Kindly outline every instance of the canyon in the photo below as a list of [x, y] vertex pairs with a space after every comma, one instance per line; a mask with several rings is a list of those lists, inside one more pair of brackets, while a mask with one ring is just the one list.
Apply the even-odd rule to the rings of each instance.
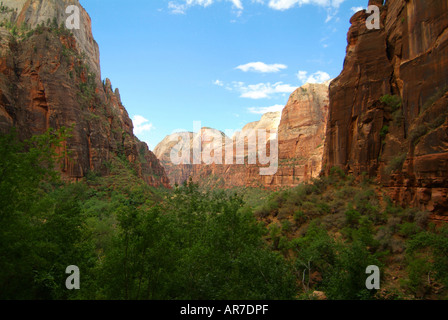
[[327, 94], [322, 87], [317, 95], [311, 95], [305, 91], [317, 86], [308, 84], [296, 90], [291, 96], [282, 113], [278, 128], [279, 168], [275, 176], [259, 176], [255, 165], [182, 165], [174, 167], [167, 163], [166, 148], [163, 140], [156, 150], [156, 154], [162, 161], [173, 183], [181, 183], [191, 176], [193, 180], [223, 187], [241, 186], [278, 187], [290, 187], [321, 174], [328, 175], [332, 167], [339, 167], [359, 180], [369, 177], [382, 186], [381, 191], [396, 203], [415, 207], [432, 212], [434, 220], [448, 220], [448, 120], [448, 1], [400, 0], [370, 0], [368, 4], [380, 6], [381, 28], [369, 30], [366, 25], [368, 14], [362, 10], [353, 15], [347, 37], [346, 56], [341, 74], [331, 82]]
[[[222, 140], [217, 145], [224, 145], [221, 153], [225, 159], [226, 144], [233, 148], [235, 158], [237, 154], [238, 141], [244, 142], [244, 165], [236, 158], [229, 164], [223, 159], [220, 164], [216, 162], [211, 164], [194, 164], [192, 151], [190, 151], [189, 163], [176, 165], [171, 162], [171, 150], [178, 144], [177, 139], [173, 139], [172, 135], [168, 136], [155, 147], [154, 152], [165, 168], [172, 185], [181, 184], [191, 177], [193, 182], [199, 182], [207, 186], [227, 188], [238, 187], [265, 187], [269, 188], [292, 187], [318, 176], [321, 170], [322, 159], [329, 103], [328, 96], [328, 82], [321, 84], [305, 84], [293, 92], [282, 112], [272, 112], [264, 114], [259, 121], [249, 123], [231, 137], [226, 137], [224, 133], [217, 130], [204, 128], [198, 133], [189, 132], [184, 134], [189, 135], [190, 139], [199, 139], [202, 143], [202, 155], [209, 154], [215, 147], [207, 147], [212, 141], [206, 137], [207, 131], [218, 132], [218, 138], [222, 135]], [[266, 150], [270, 150], [270, 140], [275, 138], [278, 145], [278, 168], [276, 173], [272, 175], [260, 175], [260, 169], [270, 165], [252, 164], [250, 160], [251, 147], [256, 149], [256, 134], [257, 130], [265, 130], [268, 135], [271, 130], [278, 132], [276, 137], [267, 136]], [[193, 147], [193, 143], [189, 141], [188, 145]]]
[[[246, 125], [240, 132], [229, 138], [221, 131], [204, 127], [198, 132], [185, 132], [190, 144], [199, 139], [203, 150], [216, 152], [227, 147], [234, 149], [240, 134], [250, 144], [250, 130], [277, 130], [277, 135], [268, 138], [278, 142], [278, 170], [274, 175], [262, 176], [259, 169], [265, 165], [248, 163], [250, 145], [244, 147], [245, 164], [171, 164], [170, 153], [177, 143], [169, 135], [152, 151], [134, 135], [132, 121], [122, 103], [119, 90], [113, 88], [110, 79], [102, 80], [98, 45], [92, 35], [90, 17], [77, 0], [4, 0], [0, 20], [0, 132], [6, 133], [15, 127], [21, 140], [53, 129], [68, 128], [71, 132], [59, 152], [64, 158], [58, 167], [64, 178], [74, 181], [82, 180], [90, 171], [107, 176], [111, 162], [124, 159], [130, 163], [138, 176], [151, 186], [168, 188], [191, 179], [211, 188], [256, 187], [275, 189], [294, 186], [322, 175], [328, 175], [333, 167], [338, 167], [359, 180], [368, 177], [381, 186], [381, 192], [398, 204], [414, 206], [432, 212], [435, 219], [448, 221], [448, 2], [416, 0], [370, 0], [367, 4], [380, 6], [381, 18], [380, 30], [366, 28], [368, 13], [359, 11], [353, 15], [347, 37], [346, 56], [341, 74], [331, 81], [322, 84], [308, 83], [293, 91], [282, 112], [264, 114], [260, 120]], [[64, 9], [73, 3], [81, 8], [81, 29], [70, 32], [62, 27], [67, 16]], [[209, 130], [222, 139], [217, 148], [207, 136]]]

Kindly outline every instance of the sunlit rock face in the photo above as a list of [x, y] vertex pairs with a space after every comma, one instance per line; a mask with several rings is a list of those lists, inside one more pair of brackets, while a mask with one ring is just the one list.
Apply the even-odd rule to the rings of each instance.
[[[329, 103], [328, 98], [328, 82], [323, 84], [305, 84], [292, 93], [282, 112], [272, 112], [264, 114], [259, 121], [249, 123], [231, 137], [227, 137], [221, 131], [222, 139], [222, 163], [204, 164], [194, 164], [192, 150], [189, 164], [173, 164], [169, 157], [174, 147], [179, 148], [178, 139], [173, 135], [167, 136], [155, 149], [156, 156], [160, 159], [166, 170], [172, 184], [180, 184], [191, 177], [193, 181], [208, 185], [212, 187], [222, 187], [226, 188], [246, 186], [276, 188], [286, 186], [293, 186], [319, 175], [321, 167]], [[260, 168], [265, 167], [258, 162], [250, 163], [251, 155], [258, 153], [257, 142], [259, 129], [264, 132], [267, 143], [265, 148], [270, 156], [270, 140], [276, 140], [278, 147], [278, 168], [275, 174], [267, 175], [260, 175]], [[193, 133], [182, 133], [188, 138], [188, 145], [193, 148], [194, 140], [204, 136], [202, 129], [201, 135]], [[226, 148], [230, 146], [234, 151], [232, 160], [229, 164], [225, 158]], [[244, 141], [241, 154], [236, 151]], [[209, 148], [202, 151], [207, 153], [214, 148]], [[211, 143], [207, 138], [201, 143]]]
[[390, 0], [383, 6], [383, 1], [371, 2], [381, 7], [381, 29], [368, 30], [366, 26], [367, 13], [360, 11], [353, 16], [347, 38], [348, 42], [343, 71], [330, 85], [330, 106], [324, 157], [324, 166], [327, 173], [335, 165], [359, 177], [364, 172], [375, 178], [385, 186], [389, 196], [399, 203], [417, 206], [431, 211], [442, 220], [448, 211], [448, 148], [447, 123], [448, 103], [447, 99], [448, 71], [448, 1], [402, 0]]
[[[0, 130], [7, 133], [14, 126], [22, 139], [28, 138], [32, 135], [42, 133], [50, 128], [59, 129], [63, 127], [71, 129], [70, 136], [59, 151], [64, 159], [60, 165], [60, 169], [64, 177], [71, 180], [81, 179], [90, 171], [107, 174], [109, 162], [119, 155], [129, 160], [140, 177], [153, 186], [169, 186], [169, 182], [164, 170], [155, 156], [148, 149], [145, 143], [140, 142], [133, 134], [133, 124], [121, 101], [118, 89], [113, 90], [110, 80], [101, 81], [98, 46], [92, 36], [90, 17], [77, 1], [47, 0], [10, 1], [4, 0], [2, 4], [8, 8], [0, 16], [0, 22], [4, 23], [0, 30]], [[80, 30], [74, 30], [72, 35], [61, 28], [68, 16], [65, 11], [69, 4], [76, 4], [80, 9]], [[12, 37], [10, 28], [14, 26], [19, 30], [26, 25], [26, 32], [19, 32], [18, 36]]]

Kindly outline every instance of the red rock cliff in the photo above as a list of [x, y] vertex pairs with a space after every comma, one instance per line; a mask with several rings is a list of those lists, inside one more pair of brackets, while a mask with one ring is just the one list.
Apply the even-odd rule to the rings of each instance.
[[351, 20], [352, 25], [348, 33], [348, 45], [343, 71], [330, 85], [330, 107], [324, 156], [324, 165], [326, 173], [332, 166], [338, 166], [357, 176], [365, 172], [383, 184], [391, 197], [399, 203], [409, 204], [430, 210], [436, 214], [447, 215], [448, 209], [448, 93], [448, 0], [389, 0], [384, 2], [376, 0], [369, 3], [379, 5], [381, 10], [381, 29], [369, 31], [366, 26], [367, 14], [363, 11], [356, 13]]
[[[173, 140], [168, 135], [155, 149], [155, 153], [166, 169], [172, 184], [180, 184], [190, 177], [196, 182], [212, 187], [222, 187], [226, 188], [246, 186], [274, 188], [288, 186], [295, 186], [301, 182], [318, 176], [321, 170], [323, 148], [325, 136], [328, 110], [328, 83], [323, 84], [305, 84], [292, 93], [282, 113], [266, 113], [259, 121], [247, 124], [230, 142], [236, 151], [237, 136], [252, 135], [251, 130], [263, 129], [268, 130], [278, 130], [277, 138], [278, 144], [278, 171], [273, 175], [260, 175], [260, 167], [266, 167], [259, 164], [249, 164], [248, 158], [244, 158], [244, 164], [237, 164], [235, 157], [232, 164], [216, 164], [193, 164], [192, 157], [189, 164], [173, 165], [170, 160], [171, 149], [177, 145], [177, 140]], [[253, 141], [248, 136], [245, 140], [244, 155], [248, 155]], [[190, 141], [199, 136], [189, 132]], [[221, 153], [225, 156], [225, 145]], [[269, 142], [266, 147], [269, 151]]]
[[[169, 182], [164, 170], [152, 152], [134, 136], [132, 122], [122, 103], [117, 88], [114, 92], [109, 80], [101, 81], [98, 47], [92, 36], [89, 16], [77, 1], [53, 0], [20, 0], [18, 1], [2, 1], [7, 7], [0, 16], [0, 132], [7, 132], [12, 127], [16, 127], [21, 138], [27, 138], [34, 134], [42, 133], [51, 128], [57, 129], [62, 127], [73, 128], [65, 146], [66, 158], [60, 169], [66, 178], [76, 180], [84, 177], [87, 172], [92, 171], [107, 174], [107, 163], [120, 155], [126, 157], [133, 165], [140, 176], [152, 186], [169, 186]], [[81, 10], [81, 29], [71, 33], [60, 27], [68, 15], [64, 13], [66, 6], [75, 3]]]

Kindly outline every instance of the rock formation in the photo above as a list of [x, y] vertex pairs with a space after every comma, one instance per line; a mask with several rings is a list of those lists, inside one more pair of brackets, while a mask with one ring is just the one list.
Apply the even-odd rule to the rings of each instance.
[[[172, 184], [180, 184], [190, 177], [196, 182], [200, 182], [204, 185], [227, 188], [240, 186], [263, 187], [273, 188], [296, 185], [303, 181], [318, 176], [321, 170], [321, 166], [328, 110], [328, 82], [323, 84], [305, 84], [292, 93], [288, 102], [282, 112], [268, 113], [264, 114], [259, 121], [253, 122], [246, 125], [231, 138], [225, 136], [222, 132], [222, 151], [223, 157], [222, 164], [193, 164], [191, 150], [189, 164], [174, 165], [170, 159], [171, 150], [179, 143], [173, 135], [167, 136], [155, 149], [155, 154], [161, 161], [166, 170]], [[257, 143], [256, 131], [261, 129], [267, 130], [267, 145], [265, 149], [269, 150], [269, 139], [277, 139], [278, 147], [278, 169], [275, 175], [260, 175], [260, 167], [267, 167], [258, 163], [250, 164], [251, 146]], [[236, 150], [238, 141], [244, 141], [244, 155], [242, 155], [244, 164], [238, 164]], [[230, 145], [234, 149], [232, 165], [225, 162], [226, 146]], [[183, 133], [189, 137], [190, 146], [193, 146], [192, 141], [200, 135], [191, 133]], [[270, 130], [277, 131], [277, 137], [269, 135]], [[203, 129], [200, 134], [203, 138]]]
[[[140, 142], [133, 134], [133, 125], [122, 103], [118, 90], [113, 91], [110, 80], [101, 81], [98, 46], [92, 36], [90, 18], [78, 1], [58, 0], [4, 0], [0, 16], [0, 131], [7, 132], [13, 127], [17, 128], [21, 138], [27, 138], [34, 134], [42, 133], [51, 128], [57, 129], [64, 127], [71, 129], [71, 136], [67, 139], [64, 150], [65, 160], [60, 167], [64, 177], [73, 180], [81, 179], [90, 171], [108, 174], [107, 163], [118, 156], [122, 156], [131, 162], [139, 176], [153, 186], [169, 186], [168, 178], [159, 162], [144, 143]], [[68, 15], [64, 11], [69, 4], [76, 4], [80, 9], [80, 30], [69, 31], [64, 26]]]
[[324, 156], [324, 165], [326, 173], [332, 166], [338, 166], [357, 176], [361, 176], [365, 172], [371, 177], [375, 177], [386, 189], [389, 196], [397, 202], [430, 210], [437, 215], [446, 215], [448, 211], [448, 93], [448, 1], [406, 0], [387, 0], [383, 6], [383, 1], [369, 1], [380, 6], [381, 12], [381, 29], [368, 30], [366, 26], [367, 15], [365, 11], [358, 12], [352, 18], [348, 38], [347, 53], [342, 73], [330, 84], [330, 107]]

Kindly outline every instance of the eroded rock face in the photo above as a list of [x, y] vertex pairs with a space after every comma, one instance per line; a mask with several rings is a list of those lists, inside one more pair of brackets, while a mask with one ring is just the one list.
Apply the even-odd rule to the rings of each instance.
[[79, 48], [80, 52], [85, 52], [86, 56], [86, 62], [95, 75], [101, 80], [100, 59], [99, 47], [92, 34], [91, 22], [91, 18], [81, 5], [78, 0], [3, 0], [3, 5], [13, 10], [0, 14], [0, 21], [8, 19], [14, 22], [19, 27], [26, 23], [32, 29], [36, 28], [39, 24], [50, 25], [56, 23], [57, 26], [65, 25], [67, 19], [72, 13], [66, 13], [67, 7], [74, 5], [80, 8], [80, 29], [73, 29], [72, 32]]
[[448, 75], [448, 1], [402, 0], [388, 0], [385, 5], [381, 5], [383, 1], [375, 1], [381, 8], [381, 30], [367, 30], [366, 25], [367, 14], [361, 10], [351, 18], [352, 25], [348, 33], [348, 46], [343, 71], [330, 85], [330, 107], [324, 156], [324, 164], [326, 173], [332, 166], [339, 166], [359, 177], [364, 171], [383, 184], [391, 197], [399, 203], [417, 206], [446, 216], [448, 210], [447, 192], [448, 188], [448, 99], [447, 95]]
[[[250, 123], [245, 126], [231, 138], [223, 135], [222, 144], [222, 151], [223, 157], [222, 164], [215, 163], [210, 165], [203, 164], [193, 164], [192, 154], [189, 164], [174, 165], [170, 160], [171, 150], [179, 143], [171, 136], [167, 136], [155, 149], [155, 153], [165, 167], [172, 184], [180, 184], [190, 177], [196, 182], [213, 187], [222, 187], [227, 188], [243, 186], [275, 188], [285, 186], [293, 186], [311, 178], [318, 176], [320, 172], [328, 110], [328, 83], [323, 84], [306, 84], [292, 93], [289, 100], [282, 113], [278, 112], [264, 114], [259, 121]], [[253, 152], [251, 147], [257, 144], [256, 130], [266, 130], [266, 150], [270, 155], [270, 140], [275, 139], [278, 144], [278, 171], [272, 175], [260, 175], [260, 168], [269, 166], [258, 163], [250, 163], [250, 156]], [[226, 148], [230, 146], [234, 150], [233, 159], [230, 164], [225, 160]], [[239, 156], [236, 152], [238, 141], [244, 141], [244, 153]], [[190, 146], [199, 135], [192, 133], [184, 133], [189, 139]], [[278, 133], [271, 135], [271, 130]]]
[[[329, 103], [328, 94], [328, 88], [329, 82], [321, 84], [305, 84], [294, 92], [283, 110], [278, 134], [279, 140], [279, 153], [280, 171], [277, 175], [278, 177], [282, 176], [281, 185], [294, 185], [298, 182], [307, 180], [318, 176], [321, 170], [323, 150], [324, 145]], [[291, 174], [291, 167], [293, 170]]]
[[12, 9], [0, 16], [16, 26], [25, 22], [31, 27], [49, 19], [54, 15], [57, 21], [66, 21], [61, 15], [68, 3], [76, 3], [81, 9], [81, 30], [71, 35], [52, 26], [39, 28], [34, 32], [27, 31], [13, 38], [7, 27], [0, 27], [0, 130], [7, 133], [12, 127], [16, 127], [21, 138], [28, 138], [32, 135], [42, 133], [51, 128], [58, 129], [62, 127], [72, 128], [64, 148], [65, 161], [59, 166], [63, 176], [72, 180], [77, 180], [83, 177], [90, 171], [108, 173], [107, 163], [119, 155], [124, 156], [133, 164], [138, 174], [152, 186], [169, 186], [167, 177], [162, 166], [153, 154], [133, 135], [133, 124], [121, 102], [118, 91], [113, 92], [111, 82], [107, 79], [104, 83], [100, 80], [98, 47], [91, 34], [90, 19], [77, 1], [30, 0], [26, 1], [3, 1], [3, 5], [11, 5]]

